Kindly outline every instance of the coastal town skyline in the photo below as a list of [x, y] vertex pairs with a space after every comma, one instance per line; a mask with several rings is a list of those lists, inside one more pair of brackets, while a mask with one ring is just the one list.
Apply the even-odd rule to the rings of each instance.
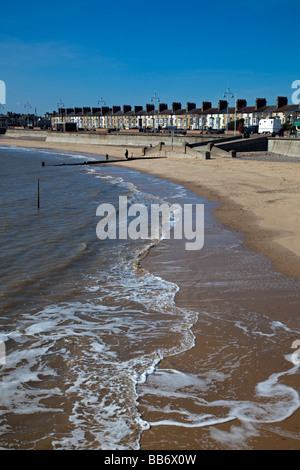
[[44, 116], [40, 116], [35, 113], [14, 113], [9, 111], [5, 114], [0, 114], [0, 127], [4, 128], [17, 126], [26, 127], [37, 127], [57, 129], [58, 126], [65, 128], [65, 123], [72, 130], [103, 130], [107, 129], [118, 130], [126, 129], [141, 130], [148, 128], [156, 129], [197, 130], [228, 130], [228, 124], [233, 129], [237, 130], [238, 125], [247, 126], [258, 126], [260, 120], [267, 118], [278, 118], [285, 129], [290, 129], [300, 118], [299, 86], [297, 87], [299, 81], [295, 81], [293, 85], [295, 89], [291, 102], [287, 96], [278, 96], [269, 104], [265, 97], [256, 98], [254, 103], [248, 103], [246, 99], [239, 98], [228, 89], [226, 94], [216, 104], [211, 101], [193, 102], [184, 102], [174, 101], [170, 103], [162, 103], [155, 93], [150, 103], [135, 105], [128, 104], [108, 106], [103, 99], [98, 101], [98, 106], [81, 106], [66, 107], [61, 100], [56, 110], [48, 111]]
[[60, 4], [54, 2], [50, 8], [46, 5], [39, 5], [39, 9], [18, 2], [14, 5], [6, 4], [2, 7], [0, 42], [1, 46], [0, 56], [1, 68], [0, 79], [6, 83], [6, 103], [3, 111], [24, 112], [27, 103], [40, 115], [57, 108], [60, 101], [67, 107], [78, 106], [96, 106], [101, 96], [109, 107], [119, 103], [149, 103], [155, 90], [161, 102], [199, 102], [208, 100], [217, 103], [229, 86], [233, 93], [249, 102], [254, 102], [257, 96], [264, 96], [269, 104], [278, 94], [289, 97], [289, 103], [293, 92], [291, 85], [298, 77], [296, 29], [298, 19], [292, 14], [297, 2], [291, 1], [288, 9], [278, 1], [255, 2], [248, 5], [233, 1], [225, 3], [216, 2], [212, 5], [203, 5], [195, 1], [189, 2], [189, 7], [183, 8], [180, 2], [152, 2], [151, 7], [143, 6], [134, 1], [126, 4], [118, 1], [108, 5], [92, 2], [89, 9], [83, 9], [79, 2]]
[[0, 113], [6, 114], [8, 112], [23, 114], [31, 114], [41, 116], [63, 109], [74, 108], [74, 104], [82, 108], [87, 107], [93, 108], [102, 107], [107, 107], [111, 109], [115, 106], [124, 106], [125, 103], [133, 108], [137, 105], [145, 106], [152, 103], [158, 111], [160, 103], [171, 103], [175, 102], [184, 103], [197, 103], [197, 107], [201, 107], [202, 101], [208, 101], [217, 107], [220, 100], [228, 100], [230, 107], [234, 107], [236, 101], [245, 99], [249, 103], [254, 104], [258, 96], [263, 97], [269, 104], [274, 106], [277, 96], [286, 96], [287, 100], [290, 105], [299, 103], [300, 93], [300, 86], [292, 85], [300, 80], [294, 80], [281, 88], [286, 92], [284, 93], [274, 89], [272, 94], [266, 89], [261, 93], [254, 91], [250, 95], [246, 92], [239, 92], [228, 85], [223, 91], [208, 94], [205, 90], [197, 92], [195, 97], [188, 93], [180, 93], [175, 96], [169, 94], [168, 98], [164, 99], [165, 95], [154, 92], [144, 94], [145, 100], [135, 98], [133, 94], [130, 99], [123, 99], [120, 97], [117, 99], [108, 99], [98, 94], [98, 98], [92, 101], [88, 99], [81, 99], [80, 101], [71, 97], [67, 101], [63, 99], [60, 94], [58, 98], [45, 101], [51, 103], [47, 105], [42, 102], [37, 103], [35, 99], [13, 102], [11, 96], [15, 93], [5, 81], [5, 101], [0, 102]]

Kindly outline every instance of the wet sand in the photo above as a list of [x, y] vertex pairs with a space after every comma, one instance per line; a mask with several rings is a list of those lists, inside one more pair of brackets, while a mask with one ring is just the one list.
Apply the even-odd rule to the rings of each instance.
[[[213, 211], [219, 223], [234, 231], [240, 243], [238, 251], [224, 250], [215, 259], [211, 250], [208, 257], [201, 249], [201, 260], [192, 252], [183, 251], [180, 243], [173, 243], [171, 247], [165, 241], [142, 260], [142, 266], [152, 272], [178, 284], [180, 288], [175, 300], [179, 306], [188, 307], [200, 313], [197, 323], [193, 327], [195, 346], [181, 355], [167, 358], [159, 364], [158, 375], [154, 374], [140, 391], [141, 416], [149, 422], [160, 420], [159, 413], [154, 410], [169, 404], [151, 393], [151, 388], [159, 387], [159, 370], [164, 371], [176, 370], [191, 376], [204, 373], [207, 367], [206, 361], [224, 362], [223, 376], [231, 375], [230, 383], [223, 382], [209, 389], [204, 398], [210, 403], [219, 398], [253, 400], [255, 385], [272, 375], [290, 369], [283, 355], [292, 353], [291, 343], [298, 338], [292, 332], [269, 344], [267, 352], [264, 337], [270, 335], [270, 322], [281, 322], [292, 330], [300, 331], [299, 315], [300, 245], [300, 167], [294, 163], [250, 161], [235, 159], [218, 158], [205, 161], [192, 159], [178, 160], [169, 159], [125, 161], [117, 164], [179, 183], [195, 193], [219, 204]], [[300, 414], [299, 409], [286, 420], [271, 424], [233, 421], [215, 426], [198, 427], [166, 426], [153, 426], [142, 434], [141, 449], [222, 449], [239, 448], [262, 449], [299, 449], [299, 422]], [[123, 158], [124, 148], [86, 146], [50, 145], [44, 142], [18, 141], [0, 138], [0, 145], [16, 145], [40, 148], [49, 148], [112, 156]], [[237, 343], [245, 349], [245, 359], [234, 375], [232, 359]], [[197, 414], [198, 410], [196, 405], [181, 398], [171, 403], [173, 407], [186, 408], [192, 414]], [[245, 335], [243, 328], [237, 328], [234, 322], [238, 318], [245, 318], [244, 328], [259, 329], [259, 336]], [[229, 270], [233, 276], [238, 269], [242, 272], [241, 289], [235, 289], [228, 278]], [[299, 391], [295, 375], [285, 375], [281, 382]], [[179, 277], [177, 269], [170, 269], [165, 263], [171, 261], [182, 269]], [[228, 288], [220, 290], [217, 286], [224, 278], [228, 284]], [[127, 149], [136, 156], [141, 155], [141, 149]], [[219, 312], [223, 312], [220, 324]]]
[[[209, 450], [248, 449], [255, 450], [300, 449], [300, 413], [299, 409], [290, 416], [272, 423], [265, 422], [254, 407], [261, 402], [255, 393], [258, 383], [266, 383], [270, 377], [284, 373], [266, 393], [265, 403], [276, 402], [277, 386], [285, 385], [299, 391], [299, 374], [289, 375], [292, 366], [284, 357], [291, 353], [291, 344], [299, 336], [293, 332], [300, 330], [299, 310], [300, 306], [299, 282], [289, 277], [273, 271], [270, 260], [256, 253], [245, 245], [241, 234], [230, 235], [221, 233], [217, 223], [211, 233], [218, 233], [217, 246], [205, 247], [199, 253], [186, 252], [179, 243], [161, 242], [160, 246], [154, 248], [142, 262], [142, 266], [153, 273], [179, 285], [180, 289], [175, 298], [176, 303], [179, 307], [192, 309], [198, 313], [198, 318], [192, 329], [195, 336], [195, 346], [180, 355], [164, 358], [145, 384], [138, 388], [140, 408], [143, 419], [154, 424], [142, 434], [141, 448], [149, 450]], [[222, 422], [235, 400], [238, 405], [250, 402], [249, 419], [233, 419], [228, 422]], [[205, 414], [219, 417], [219, 422], [206, 426], [196, 420]], [[189, 427], [169, 424], [156, 426], [157, 421], [169, 419], [193, 425]], [[288, 327], [291, 331], [273, 330], [271, 326], [276, 324]], [[173, 376], [179, 385], [174, 386]], [[226, 403], [217, 406], [218, 401]]]

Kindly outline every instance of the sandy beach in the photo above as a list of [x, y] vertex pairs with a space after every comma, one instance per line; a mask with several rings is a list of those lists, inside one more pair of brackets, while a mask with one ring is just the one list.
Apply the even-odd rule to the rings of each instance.
[[[253, 249], [271, 259], [274, 265], [274, 269], [300, 280], [300, 166], [291, 162], [278, 162], [231, 159], [218, 157], [208, 160], [198, 160], [193, 158], [179, 159], [142, 159], [126, 161], [124, 156], [125, 148], [108, 146], [58, 144], [34, 141], [0, 138], [0, 145], [13, 145], [27, 147], [56, 149], [60, 150], [81, 152], [116, 157], [125, 160], [116, 164], [146, 173], [150, 173], [162, 178], [177, 182], [199, 195], [220, 203], [215, 213], [216, 217], [229, 228], [245, 234], [245, 242]], [[128, 147], [129, 154], [133, 152], [134, 157], [142, 157], [142, 148]]]
[[[213, 361], [216, 351], [224, 351], [223, 359], [228, 358], [228, 372], [234, 369], [231, 361], [237, 342], [249, 352], [249, 356], [245, 353], [245, 375], [233, 374], [231, 383], [246, 402], [258, 383], [264, 382], [272, 374], [280, 373], [289, 369], [282, 350], [290, 354], [291, 342], [298, 338], [293, 332], [282, 339], [279, 347], [275, 340], [266, 356], [264, 337], [272, 336], [269, 325], [273, 322], [281, 323], [299, 331], [297, 316], [299, 309], [298, 281], [300, 277], [300, 167], [297, 162], [261, 161], [219, 157], [208, 160], [200, 160], [194, 158], [174, 159], [169, 158], [125, 160], [123, 147], [113, 147], [60, 145], [26, 140], [6, 139], [2, 137], [0, 145], [14, 145], [23, 147], [44, 148], [103, 155], [120, 158], [120, 162], [113, 164], [176, 182], [196, 194], [218, 204], [214, 212], [218, 222], [236, 233], [245, 243], [239, 252], [224, 251], [217, 259], [209, 258], [200, 266], [194, 253], [182, 252], [177, 244], [173, 244], [172, 260], [189, 268], [190, 278], [183, 272], [178, 280], [178, 273], [167, 268], [161, 273], [162, 266], [171, 259], [168, 247], [151, 250], [148, 256], [142, 260], [142, 266], [153, 273], [178, 284], [180, 289], [175, 299], [179, 306], [200, 309], [210, 314], [208, 322], [201, 317], [193, 327], [195, 346], [184, 353], [164, 359], [159, 365], [160, 371], [180, 371], [188, 377], [194, 377], [202, 370], [205, 377], [206, 364], [203, 357]], [[243, 448], [241, 440], [245, 439], [249, 449], [299, 449], [299, 408], [288, 418], [282, 428], [280, 422], [270, 426], [263, 424], [256, 426], [246, 420], [242, 425], [235, 422], [223, 423], [216, 429], [212, 426], [203, 427], [155, 426], [144, 432], [141, 441], [141, 449], [214, 449], [215, 442], [219, 442], [218, 449]], [[149, 422], [159, 419], [154, 405], [169, 407], [169, 402], [151, 395], [151, 386], [155, 390], [157, 377], [150, 377], [148, 388], [142, 389], [140, 402], [142, 416], [147, 406], [150, 411], [144, 418]], [[240, 254], [244, 255], [243, 289], [219, 291], [213, 281], [225, 278], [229, 262], [233, 273], [240, 262]], [[259, 329], [256, 320], [260, 317], [259, 332], [256, 336], [245, 335], [245, 326], [232, 334], [236, 311], [245, 311], [246, 322], [250, 312], [248, 329]], [[226, 369], [224, 364], [224, 382], [217, 389], [211, 388], [207, 400], [212, 403], [226, 395]], [[283, 380], [285, 385], [297, 389], [296, 377], [287, 375]], [[186, 409], [187, 403], [181, 398], [172, 401], [172, 406]], [[214, 316], [216, 310], [224, 315], [224, 323], [222, 329]], [[269, 280], [264, 287], [255, 277], [256, 271]], [[141, 157], [142, 149], [127, 147], [137, 157]], [[194, 403], [189, 405], [191, 415], [196, 415], [198, 410]], [[275, 276], [275, 284], [268, 278], [271, 266]], [[278, 279], [282, 289], [277, 292], [275, 286]], [[251, 278], [248, 288], [248, 262]], [[205, 286], [200, 285], [205, 272]], [[239, 370], [244, 369], [241, 363]], [[206, 301], [203, 296], [204, 288]]]

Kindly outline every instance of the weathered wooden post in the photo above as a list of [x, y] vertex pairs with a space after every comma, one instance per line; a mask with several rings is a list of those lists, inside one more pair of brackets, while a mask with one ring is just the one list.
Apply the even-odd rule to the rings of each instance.
[[39, 184], [39, 180], [38, 178], [37, 191], [37, 207], [39, 211], [40, 205], [40, 193]]

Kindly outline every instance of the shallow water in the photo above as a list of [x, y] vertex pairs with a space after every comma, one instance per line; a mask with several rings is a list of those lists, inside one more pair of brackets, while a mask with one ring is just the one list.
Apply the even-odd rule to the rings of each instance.
[[[2, 188], [1, 211], [1, 339], [6, 344], [6, 364], [1, 367], [1, 447], [6, 448], [77, 448], [138, 449], [141, 430], [148, 425], [141, 418], [137, 408], [136, 384], [142, 382], [158, 361], [170, 351], [181, 351], [192, 344], [193, 338], [190, 328], [195, 319], [195, 314], [174, 304], [174, 296], [178, 289], [177, 285], [143, 270], [138, 265], [138, 258], [157, 241], [149, 240], [99, 240], [96, 235], [97, 222], [96, 209], [99, 204], [107, 202], [116, 205], [120, 195], [127, 196], [130, 203], [142, 203], [147, 205], [182, 196], [182, 188], [128, 171], [106, 166], [49, 166], [60, 162], [86, 160], [92, 157], [2, 147], [0, 151]], [[40, 209], [37, 210], [37, 179], [40, 185]]]

